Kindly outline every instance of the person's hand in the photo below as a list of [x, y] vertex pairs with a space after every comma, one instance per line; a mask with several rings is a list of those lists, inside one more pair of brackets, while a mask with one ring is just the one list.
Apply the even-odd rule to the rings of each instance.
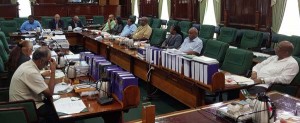
[[253, 71], [250, 78], [254, 80], [255, 79], [257, 79], [257, 72], [255, 72]]
[[51, 72], [55, 73], [56, 68], [57, 64], [55, 60], [52, 58], [51, 59], [49, 62], [50, 62], [50, 68]]
[[51, 71], [49, 70], [45, 70], [47, 71], [44, 71], [40, 74], [44, 77], [46, 77], [51, 75]]
[[252, 80], [256, 83], [254, 84], [258, 84], [262, 83], [261, 79], [254, 79]]
[[108, 19], [107, 22], [110, 23], [110, 21], [112, 20]]

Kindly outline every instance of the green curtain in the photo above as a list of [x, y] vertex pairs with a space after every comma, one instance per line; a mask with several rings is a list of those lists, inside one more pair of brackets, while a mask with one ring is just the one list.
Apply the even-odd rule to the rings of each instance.
[[169, 19], [171, 16], [171, 0], [167, 0], [168, 11]]
[[159, 3], [158, 8], [158, 17], [161, 18], [162, 12], [163, 0], [158, 0]]
[[221, 16], [221, 0], [215, 0], [213, 1], [214, 7], [215, 16], [216, 20], [216, 24], [219, 25], [220, 24]]
[[199, 5], [200, 7], [199, 12], [200, 10], [199, 14], [200, 12], [200, 24], [202, 24], [204, 19], [204, 16], [206, 11], [207, 3], [208, 3], [207, 0], [201, 0], [199, 4], [201, 5]]
[[278, 33], [279, 29], [280, 29], [281, 25], [283, 19], [286, 6], [286, 4], [287, 0], [276, 0], [276, 2], [272, 7], [272, 28], [271, 26], [272, 31], [273, 31], [277, 33]]
[[131, 0], [131, 9], [132, 13], [131, 11], [132, 15], [134, 15], [135, 5], [135, 1], [137, 0]]

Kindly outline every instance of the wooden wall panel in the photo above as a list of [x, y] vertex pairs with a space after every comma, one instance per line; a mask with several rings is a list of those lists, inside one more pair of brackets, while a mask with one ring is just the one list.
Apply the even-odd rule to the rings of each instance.
[[3, 17], [7, 19], [11, 19], [17, 17], [19, 17], [18, 10], [19, 10], [18, 8], [18, 4], [0, 4], [0, 17]]
[[58, 13], [59, 14], [61, 15], [59, 16], [68, 16], [68, 7], [62, 4], [38, 4], [37, 6], [37, 4], [32, 6], [32, 13], [35, 17], [39, 18], [41, 16], [53, 16]]
[[140, 0], [140, 15], [139, 13], [140, 17], [146, 16], [149, 17], [153, 17], [157, 18], [158, 16], [158, 1], [156, 0]]
[[0, 0], [0, 4], [11, 4], [11, 0]]
[[171, 3], [171, 13], [170, 18], [178, 20], [186, 20], [190, 21], [199, 22], [199, 1], [197, 0], [172, 0]]
[[96, 4], [68, 4], [68, 16], [80, 15], [81, 16], [86, 16], [86, 18], [92, 18], [93, 15], [99, 15], [99, 6]]
[[121, 6], [119, 5], [106, 5], [104, 6], [100, 6], [100, 10], [99, 14], [104, 16], [105, 20], [107, 19], [110, 14], [114, 14], [116, 16], [120, 16], [121, 14], [120, 10], [121, 12]]
[[222, 12], [221, 23], [222, 23], [226, 26], [228, 26], [238, 28], [246, 28], [251, 29], [264, 31], [268, 31], [270, 27], [271, 21], [271, 13], [270, 1], [272, 0], [222, 0], [222, 9], [221, 7]]

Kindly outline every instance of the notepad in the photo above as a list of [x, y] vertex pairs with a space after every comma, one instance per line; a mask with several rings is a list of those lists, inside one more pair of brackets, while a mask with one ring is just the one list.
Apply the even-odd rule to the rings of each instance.
[[69, 97], [65, 98], [62, 98], [55, 101], [53, 103], [57, 112], [59, 115], [72, 114], [83, 112], [84, 112], [88, 111], [85, 105], [82, 100], [73, 100]]

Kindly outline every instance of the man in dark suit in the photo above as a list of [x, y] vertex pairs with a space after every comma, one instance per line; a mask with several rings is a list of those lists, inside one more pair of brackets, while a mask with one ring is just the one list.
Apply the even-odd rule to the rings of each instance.
[[74, 16], [70, 22], [69, 21], [69, 25], [73, 26], [72, 27], [72, 28], [81, 27], [82, 29], [83, 26], [78, 16]]
[[54, 17], [54, 19], [53, 19], [49, 22], [48, 27], [52, 30], [62, 30], [64, 27], [64, 22], [60, 19], [60, 15], [58, 14], [57, 13]]

